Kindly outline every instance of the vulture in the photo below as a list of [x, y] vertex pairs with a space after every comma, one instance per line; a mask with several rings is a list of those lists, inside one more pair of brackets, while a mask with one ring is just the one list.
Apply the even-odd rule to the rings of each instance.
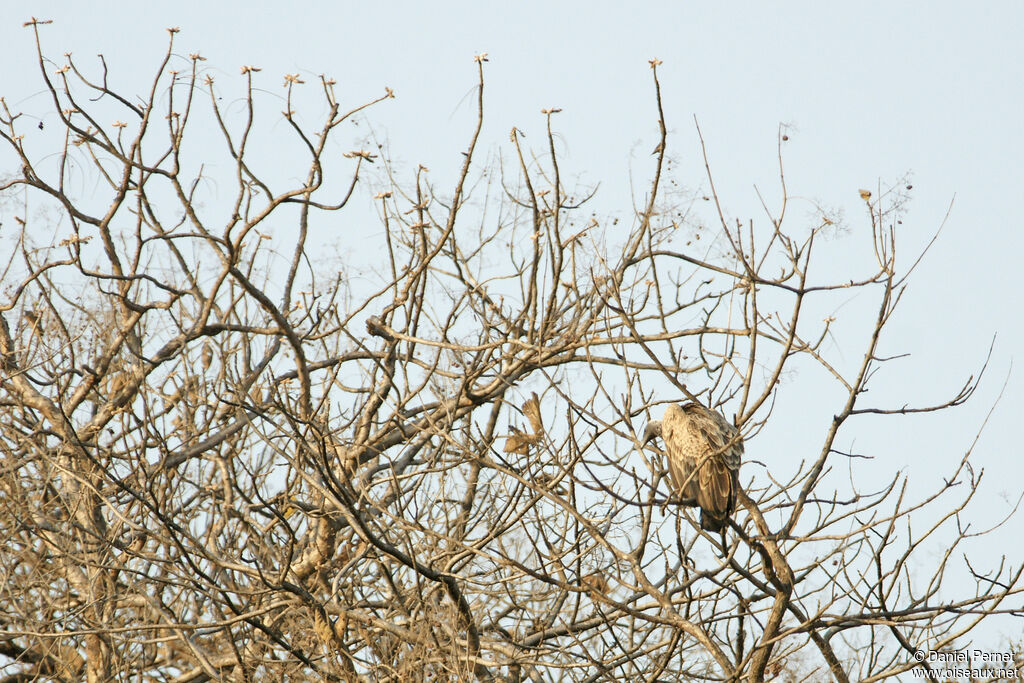
[[701, 528], [711, 532], [723, 532], [735, 507], [739, 470], [744, 449], [742, 438], [736, 428], [719, 413], [696, 403], [669, 404], [662, 420], [649, 422], [644, 435], [644, 446], [657, 436], [662, 438], [674, 491], [680, 499], [701, 509]]

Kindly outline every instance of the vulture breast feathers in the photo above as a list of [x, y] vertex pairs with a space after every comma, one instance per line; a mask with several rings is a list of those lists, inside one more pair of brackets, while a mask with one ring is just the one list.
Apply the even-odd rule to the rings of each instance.
[[735, 427], [717, 412], [695, 403], [669, 404], [660, 423], [652, 422], [647, 431], [645, 442], [657, 436], [662, 437], [670, 475], [676, 493], [679, 497], [701, 508], [701, 528], [710, 531], [722, 531], [728, 524], [727, 520], [735, 508], [738, 473], [744, 448], [742, 439]]

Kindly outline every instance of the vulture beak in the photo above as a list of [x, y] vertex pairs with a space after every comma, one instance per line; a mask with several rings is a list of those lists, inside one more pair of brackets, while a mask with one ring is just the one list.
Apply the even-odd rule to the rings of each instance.
[[646, 445], [655, 438], [661, 436], [662, 430], [662, 426], [660, 421], [651, 421], [646, 427], [643, 438], [642, 445]]

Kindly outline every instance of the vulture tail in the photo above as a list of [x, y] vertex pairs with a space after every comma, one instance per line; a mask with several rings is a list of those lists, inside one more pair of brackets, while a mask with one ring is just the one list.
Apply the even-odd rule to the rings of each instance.
[[720, 518], [713, 516], [706, 511], [702, 510], [700, 519], [701, 529], [711, 532], [721, 532], [728, 527], [728, 520], [726, 515]]

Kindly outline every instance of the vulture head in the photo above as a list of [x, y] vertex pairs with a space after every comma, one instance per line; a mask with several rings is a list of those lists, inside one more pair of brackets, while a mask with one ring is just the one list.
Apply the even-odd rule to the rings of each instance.
[[661, 421], [657, 421], [655, 420], [648, 423], [645, 429], [642, 442], [642, 445], [646, 446], [648, 444], [653, 440], [662, 436], [662, 425]]

